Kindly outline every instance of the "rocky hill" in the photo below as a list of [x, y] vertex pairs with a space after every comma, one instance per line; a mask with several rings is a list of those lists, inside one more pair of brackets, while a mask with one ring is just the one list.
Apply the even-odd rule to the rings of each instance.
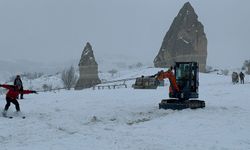
[[176, 16], [164, 38], [161, 46], [157, 56], [155, 57], [154, 62], [155, 67], [168, 67], [172, 65], [177, 61], [196, 61], [199, 63], [201, 72], [205, 72], [206, 63], [207, 57], [207, 40], [202, 23], [198, 21], [198, 17], [193, 8], [189, 2], [186, 2], [179, 12], [177, 16]]

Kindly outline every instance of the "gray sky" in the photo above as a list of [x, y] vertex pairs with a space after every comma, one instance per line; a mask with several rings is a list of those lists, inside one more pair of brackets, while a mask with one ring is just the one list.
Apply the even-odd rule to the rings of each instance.
[[[119, 56], [123, 58], [131, 57], [136, 60], [144, 62], [152, 62], [158, 52], [164, 37], [177, 13], [186, 1], [180, 0], [0, 0], [0, 60], [6, 60], [23, 59], [43, 62], [64, 61], [75, 59], [79, 59], [86, 42], [91, 42], [96, 59], [111, 59], [115, 56]], [[200, 20], [204, 26], [208, 41], [208, 65], [213, 65], [224, 67], [241, 67], [244, 60], [250, 59], [250, 0], [222, 0], [218, 1], [192, 0], [190, 2], [198, 15]]]

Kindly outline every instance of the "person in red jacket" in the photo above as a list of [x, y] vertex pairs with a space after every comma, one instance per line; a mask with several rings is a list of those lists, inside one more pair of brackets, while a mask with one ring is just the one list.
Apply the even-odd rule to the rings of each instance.
[[20, 90], [20, 87], [14, 85], [0, 84], [0, 88], [1, 87], [8, 89], [8, 91], [6, 95], [6, 104], [3, 112], [3, 116], [6, 116], [7, 111], [11, 103], [13, 103], [15, 105], [17, 113], [18, 112], [20, 112], [20, 108], [19, 104], [17, 100], [18, 95], [21, 94], [26, 94], [37, 93], [36, 91], [28, 90]]

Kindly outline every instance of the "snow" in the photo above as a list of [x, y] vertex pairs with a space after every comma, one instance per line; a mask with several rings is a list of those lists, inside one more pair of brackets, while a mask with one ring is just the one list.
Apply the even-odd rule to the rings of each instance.
[[[61, 74], [57, 74], [55, 75], [44, 75], [39, 78], [31, 80], [23, 78], [22, 79], [24, 88], [25, 86], [27, 90], [28, 89], [29, 89], [41, 91], [44, 90], [43, 87], [43, 85], [46, 85], [51, 86], [52, 89], [58, 89], [63, 88], [63, 82], [62, 84]], [[11, 82], [10, 84], [12, 84]]]
[[90, 49], [86, 49], [84, 52], [84, 56], [88, 55], [89, 52], [91, 52]]
[[[158, 104], [161, 100], [168, 97], [168, 87], [160, 87], [155, 90], [135, 90], [130, 87], [128, 88], [96, 90], [89, 89], [77, 91], [67, 91], [63, 90], [55, 92], [41, 92], [38, 94], [25, 95], [23, 100], [19, 100], [22, 112], [26, 115], [26, 120], [16, 116], [12, 119], [0, 118], [0, 150], [42, 150], [46, 149], [57, 150], [100, 150], [115, 150], [119, 149], [138, 150], [164, 150], [168, 149], [175, 150], [192, 150], [196, 149], [215, 150], [243, 150], [250, 149], [250, 101], [249, 103], [250, 91], [249, 76], [245, 76], [247, 84], [232, 84], [230, 76], [225, 76], [213, 74], [204, 74], [200, 73], [200, 99], [206, 101], [206, 108], [193, 110], [189, 109], [178, 111], [158, 109]], [[127, 71], [119, 72], [115, 79], [129, 78], [138, 76], [154, 74], [160, 69], [152, 68], [146, 68], [136, 71]], [[5, 100], [4, 95], [0, 95], [0, 102], [2, 108], [5, 104]], [[14, 116], [15, 110], [12, 104], [8, 113]], [[132, 85], [132, 81], [127, 83]]]
[[189, 42], [182, 37], [184, 36], [181, 36], [177, 39], [180, 39], [187, 44], [191, 43]]
[[183, 39], [182, 38], [183, 42], [186, 42], [184, 43], [189, 44], [189, 42], [187, 40]]

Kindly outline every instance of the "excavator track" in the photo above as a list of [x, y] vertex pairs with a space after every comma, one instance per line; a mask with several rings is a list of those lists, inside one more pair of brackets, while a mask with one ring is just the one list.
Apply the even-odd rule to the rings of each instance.
[[204, 108], [205, 106], [205, 101], [199, 100], [187, 100], [183, 101], [176, 99], [163, 99], [159, 105], [159, 109], [165, 109], [180, 110], [189, 108], [191, 109]]

